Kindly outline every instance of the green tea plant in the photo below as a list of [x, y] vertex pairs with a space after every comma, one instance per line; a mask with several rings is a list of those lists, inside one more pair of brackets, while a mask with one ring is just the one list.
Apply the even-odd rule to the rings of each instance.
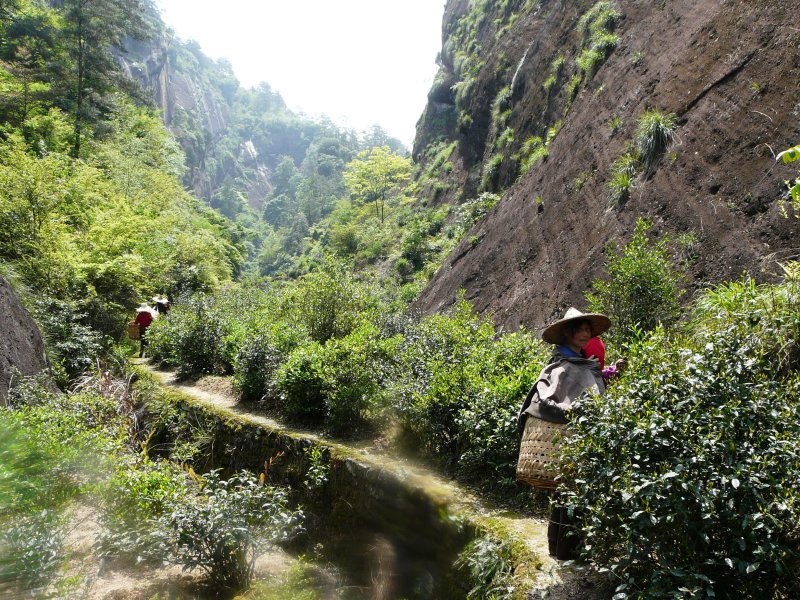
[[514, 467], [519, 447], [516, 429], [516, 413], [519, 403], [546, 360], [544, 346], [526, 332], [497, 336], [491, 322], [474, 315], [469, 304], [463, 301], [447, 315], [431, 316], [408, 328], [397, 355], [389, 385], [389, 391], [406, 429], [416, 440], [416, 446], [426, 454], [444, 461], [462, 475], [473, 478], [488, 477], [502, 486], [514, 486]]
[[330, 339], [346, 336], [361, 323], [368, 319], [377, 306], [377, 299], [371, 285], [360, 281], [343, 264], [330, 260], [322, 264], [320, 269], [304, 276], [291, 286], [287, 286], [281, 297], [281, 308], [288, 322], [305, 329], [312, 340], [323, 343]]
[[148, 328], [149, 352], [156, 361], [175, 367], [181, 376], [194, 377], [204, 374], [230, 374], [233, 370], [233, 365], [247, 322], [257, 317], [259, 313], [270, 301], [269, 296], [256, 290], [250, 290], [230, 285], [224, 292], [215, 295], [202, 293], [179, 298], [165, 318], [159, 318]]
[[668, 327], [676, 322], [681, 313], [680, 298], [683, 292], [681, 286], [683, 275], [682, 266], [673, 264], [667, 246], [668, 238], [664, 237], [657, 241], [652, 241], [647, 237], [652, 225], [649, 221], [639, 218], [632, 237], [622, 250], [613, 245], [609, 247], [607, 268], [608, 278], [593, 280], [593, 291], [586, 294], [590, 310], [607, 314], [612, 320], [613, 326], [605, 336], [612, 344], [623, 348], [628, 346], [643, 332], [649, 331], [660, 325]]
[[288, 419], [291, 422], [310, 425], [323, 425], [327, 413], [326, 409], [324, 383], [322, 371], [324, 347], [314, 340], [299, 346], [292, 351], [276, 371], [274, 378], [274, 394], [266, 399], [266, 405]]
[[308, 340], [303, 328], [289, 327], [282, 321], [278, 320], [274, 314], [269, 314], [265, 319], [254, 320], [251, 326], [246, 329], [234, 359], [234, 370], [233, 379], [234, 387], [245, 401], [256, 401], [265, 400], [272, 390], [272, 383], [276, 372], [287, 356], [297, 347]]
[[0, 408], [0, 545], [0, 590], [43, 597], [63, 585], [68, 588], [62, 569], [68, 557], [62, 543], [68, 529], [65, 514], [67, 506], [93, 486], [124, 445], [125, 425], [114, 403], [95, 393], [57, 394], [40, 378], [17, 378], [9, 394], [10, 406]]
[[607, 396], [588, 399], [572, 423], [573, 435], [565, 442], [566, 504], [582, 517], [586, 557], [614, 578], [618, 598], [734, 597], [738, 598], [793, 597], [798, 591], [795, 575], [800, 551], [796, 527], [798, 519], [797, 487], [800, 481], [800, 377], [775, 372], [769, 365], [769, 356], [752, 335], [740, 335], [748, 327], [723, 316], [718, 326], [689, 338], [672, 338], [659, 329], [632, 349], [628, 374], [611, 387]]
[[241, 473], [223, 481], [215, 471], [202, 477], [202, 493], [174, 505], [159, 520], [159, 525], [167, 531], [167, 546], [170, 552], [169, 560], [189, 570], [202, 569], [217, 589], [237, 591], [246, 588], [251, 583], [256, 559], [270, 547], [288, 540], [300, 531], [302, 512], [290, 510], [287, 494], [283, 489], [263, 485], [253, 474]]

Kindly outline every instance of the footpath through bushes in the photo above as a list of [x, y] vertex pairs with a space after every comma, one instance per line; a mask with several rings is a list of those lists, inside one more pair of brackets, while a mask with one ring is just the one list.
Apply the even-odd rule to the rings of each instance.
[[337, 264], [329, 263], [326, 267], [278, 290], [232, 286], [215, 296], [197, 295], [182, 299], [167, 316], [149, 329], [152, 357], [190, 377], [205, 374], [231, 375], [243, 400], [250, 401], [296, 425], [318, 427], [343, 438], [377, 435], [399, 423], [405, 442], [431, 458], [443, 461], [455, 472], [471, 480], [494, 476], [505, 489], [515, 489], [514, 472], [517, 450], [515, 418], [518, 402], [546, 361], [548, 350], [529, 332], [499, 335], [489, 320], [477, 317], [463, 299], [449, 314], [415, 319], [388, 301], [371, 281], [360, 280]]
[[[563, 456], [568, 470], [561, 493], [582, 522], [585, 534], [584, 558], [613, 575], [619, 597], [759, 597], [791, 597], [799, 594], [795, 574], [799, 565], [800, 413], [800, 302], [798, 268], [789, 265], [784, 283], [758, 286], [749, 278], [703, 292], [680, 323], [646, 332], [632, 328], [628, 370], [603, 397], [588, 399], [580, 409]], [[514, 422], [517, 406], [550, 353], [530, 332], [498, 333], [488, 319], [478, 317], [463, 299], [446, 315], [413, 318], [386, 299], [370, 281], [360, 281], [341, 267], [331, 265], [277, 291], [235, 286], [218, 295], [183, 298], [168, 316], [153, 327], [151, 346], [157, 359], [195, 377], [204, 373], [231, 374], [243, 398], [296, 424], [319, 427], [339, 436], [379, 436], [399, 424], [404, 441], [453, 472], [502, 495], [521, 490], [513, 480], [519, 441]]]

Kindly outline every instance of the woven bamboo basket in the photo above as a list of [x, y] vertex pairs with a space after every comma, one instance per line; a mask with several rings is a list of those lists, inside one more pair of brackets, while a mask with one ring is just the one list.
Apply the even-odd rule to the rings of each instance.
[[559, 475], [557, 462], [555, 462], [556, 451], [560, 441], [567, 433], [566, 424], [549, 422], [532, 416], [528, 416], [525, 423], [516, 473], [517, 479], [534, 487], [544, 489], [555, 489], [557, 485], [556, 479]]
[[129, 322], [127, 326], [128, 335], [131, 340], [140, 340], [140, 332], [139, 325], [134, 322]]

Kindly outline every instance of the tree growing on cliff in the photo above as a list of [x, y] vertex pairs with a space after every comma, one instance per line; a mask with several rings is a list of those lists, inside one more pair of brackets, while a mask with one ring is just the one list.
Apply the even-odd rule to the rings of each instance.
[[353, 196], [365, 203], [374, 202], [377, 217], [383, 225], [385, 217], [385, 203], [388, 198], [399, 186], [410, 178], [411, 170], [411, 163], [410, 159], [395, 153], [387, 146], [383, 146], [361, 151], [355, 159], [346, 165], [344, 175], [345, 182]]
[[105, 97], [117, 87], [117, 75], [120, 71], [112, 50], [122, 48], [122, 41], [126, 36], [141, 40], [147, 36], [147, 26], [142, 16], [144, 9], [142, 0], [61, 0], [58, 4], [64, 24], [62, 30], [63, 44], [71, 61], [71, 72], [65, 81], [68, 107], [74, 118], [73, 154], [78, 157], [82, 141], [84, 125], [93, 121], [99, 116], [107, 113]]

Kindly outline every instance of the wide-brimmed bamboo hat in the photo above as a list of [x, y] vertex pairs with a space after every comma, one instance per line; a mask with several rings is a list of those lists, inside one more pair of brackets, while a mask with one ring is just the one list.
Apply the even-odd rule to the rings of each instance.
[[586, 320], [590, 322], [593, 336], [599, 335], [607, 330], [611, 325], [611, 321], [606, 315], [598, 313], [584, 313], [574, 307], [570, 307], [566, 312], [563, 318], [548, 325], [542, 332], [542, 340], [551, 344], [558, 344], [563, 343], [563, 334], [564, 330], [569, 323], [576, 320]]

